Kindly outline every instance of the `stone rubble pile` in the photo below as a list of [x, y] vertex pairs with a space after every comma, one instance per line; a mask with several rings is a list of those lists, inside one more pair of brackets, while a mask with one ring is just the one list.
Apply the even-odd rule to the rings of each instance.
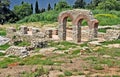
[[27, 51], [26, 47], [22, 47], [13, 46], [9, 47], [6, 51], [6, 55], [12, 55], [17, 56], [22, 58], [28, 56], [29, 55], [29, 51]]

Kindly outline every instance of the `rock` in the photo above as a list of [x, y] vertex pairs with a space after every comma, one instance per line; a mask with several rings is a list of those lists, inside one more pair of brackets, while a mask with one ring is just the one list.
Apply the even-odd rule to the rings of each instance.
[[11, 39], [7, 38], [0, 36], [0, 45], [3, 45], [9, 42], [10, 40]]
[[88, 45], [93, 47], [102, 45], [98, 42], [100, 41], [91, 41], [93, 42], [89, 42]]
[[108, 55], [103, 55], [104, 58], [110, 58], [112, 56]]
[[26, 48], [27, 47], [22, 47], [13, 46], [9, 47], [6, 51], [6, 54], [9, 55], [19, 56], [19, 57], [23, 58], [29, 55], [29, 53]]
[[120, 48], [120, 44], [109, 44], [108, 47], [111, 48]]

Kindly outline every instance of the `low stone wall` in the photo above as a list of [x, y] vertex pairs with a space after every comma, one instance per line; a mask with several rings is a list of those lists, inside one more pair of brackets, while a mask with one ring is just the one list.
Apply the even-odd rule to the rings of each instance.
[[47, 44], [48, 39], [51, 38], [52, 34], [52, 30], [47, 30], [43, 33], [44, 32], [40, 32], [39, 28], [34, 28], [22, 26], [21, 28], [20, 26], [20, 30], [16, 31], [16, 29], [12, 28], [8, 28], [7, 31], [7, 37], [11, 39], [11, 41], [9, 43], [12, 45], [14, 45], [14, 42], [21, 41], [23, 41], [30, 42], [32, 47], [40, 47], [41, 48], [46, 46]]
[[110, 29], [109, 28], [106, 32], [105, 37], [106, 40], [113, 40], [120, 39], [120, 30]]
[[100, 33], [99, 31], [98, 36], [98, 38], [106, 39], [105, 38], [106, 33]]

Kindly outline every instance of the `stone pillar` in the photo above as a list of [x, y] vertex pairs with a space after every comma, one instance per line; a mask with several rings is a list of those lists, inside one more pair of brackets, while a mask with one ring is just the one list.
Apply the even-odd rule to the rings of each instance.
[[98, 33], [98, 21], [96, 19], [92, 19], [94, 20], [91, 20], [91, 22], [89, 26], [89, 40], [92, 40], [97, 37]]
[[48, 34], [48, 38], [52, 38], [52, 32], [54, 32], [50, 29], [49, 29], [47, 30], [46, 31], [47, 36]]
[[89, 31], [89, 40], [93, 40], [94, 38], [94, 28], [90, 28]]
[[20, 32], [23, 34], [27, 34], [28, 28], [25, 26], [21, 26], [20, 28]]
[[80, 42], [81, 42], [81, 28], [80, 24], [76, 25], [73, 25], [73, 41], [77, 43]]
[[94, 29], [94, 37], [97, 38], [98, 34], [98, 28], [96, 26]]
[[66, 40], [66, 26], [67, 18], [65, 19], [64, 20], [59, 26], [58, 31], [58, 35], [61, 41], [62, 40]]

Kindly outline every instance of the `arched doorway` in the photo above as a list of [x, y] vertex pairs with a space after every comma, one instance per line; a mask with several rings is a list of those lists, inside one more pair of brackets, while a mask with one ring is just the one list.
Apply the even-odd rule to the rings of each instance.
[[70, 18], [73, 26], [73, 16], [69, 13], [64, 13], [60, 16], [59, 17], [59, 26], [60, 24], [58, 31], [58, 35], [61, 40], [66, 40], [67, 36], [66, 38], [67, 34], [67, 19]]
[[67, 19], [69, 16], [72, 20], [72, 27], [73, 25], [72, 29], [72, 33], [73, 37], [72, 37], [74, 42], [81, 42], [81, 24], [83, 20], [86, 20], [88, 24], [89, 28], [89, 39], [91, 40], [96, 37], [97, 37], [97, 31], [98, 25], [98, 21], [95, 19], [94, 18], [91, 12], [92, 11], [87, 10], [76, 9], [72, 10], [65, 11], [61, 13], [60, 14], [58, 18], [59, 23], [58, 34], [59, 38], [62, 40], [66, 40], [66, 27]]

